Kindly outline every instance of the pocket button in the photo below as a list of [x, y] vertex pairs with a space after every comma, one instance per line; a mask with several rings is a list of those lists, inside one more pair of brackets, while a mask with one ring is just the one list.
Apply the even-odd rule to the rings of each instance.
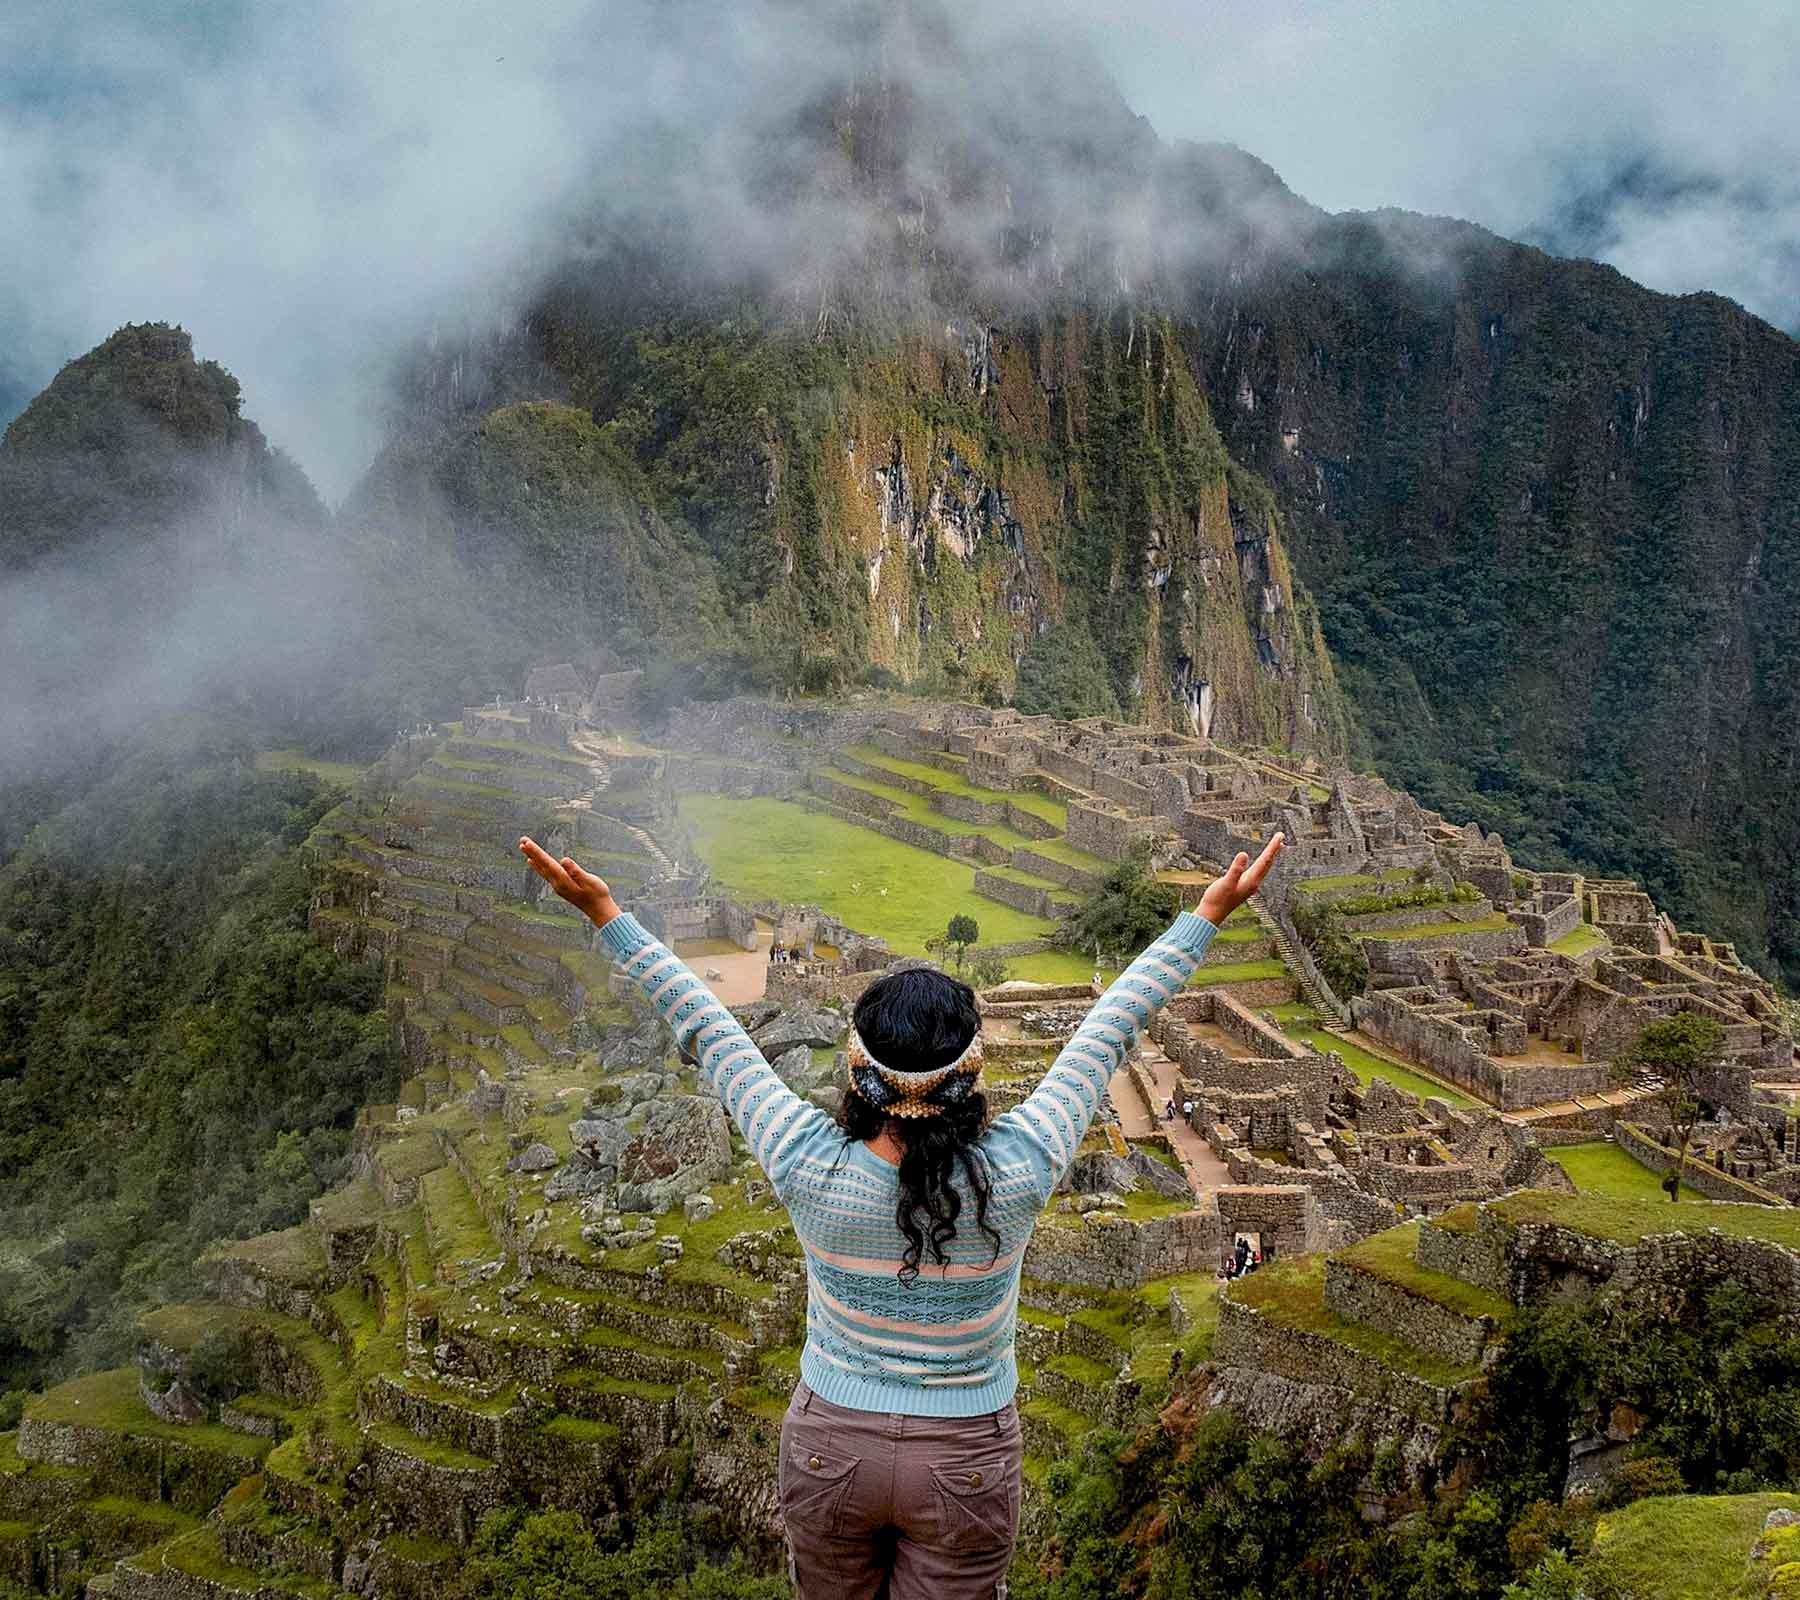
[[810, 1470], [816, 1471], [820, 1470], [823, 1464], [820, 1457], [814, 1455], [808, 1458], [808, 1466]]
[[982, 1485], [983, 1479], [981, 1472], [977, 1471], [970, 1474], [969, 1479], [971, 1487], [978, 1488]]

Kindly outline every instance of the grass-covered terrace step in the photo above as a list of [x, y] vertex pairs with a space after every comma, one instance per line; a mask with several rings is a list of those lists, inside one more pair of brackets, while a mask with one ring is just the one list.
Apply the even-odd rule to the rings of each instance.
[[269, 1574], [233, 1563], [222, 1549], [217, 1529], [201, 1524], [118, 1562], [102, 1592], [114, 1600], [173, 1600], [237, 1600], [253, 1596], [291, 1595], [309, 1600], [326, 1600], [334, 1591], [314, 1578], [295, 1573]]
[[1339, 1317], [1325, 1302], [1325, 1256], [1315, 1255], [1278, 1262], [1229, 1285], [1222, 1298], [1214, 1354], [1219, 1362], [1270, 1372], [1302, 1382], [1349, 1390], [1427, 1422], [1440, 1423], [1448, 1416], [1458, 1390], [1479, 1375], [1478, 1363], [1452, 1359], [1412, 1344], [1394, 1334]]
[[136, 1366], [95, 1373], [61, 1385], [29, 1400], [17, 1437], [16, 1449], [23, 1458], [90, 1472], [99, 1492], [140, 1500], [166, 1502], [188, 1512], [205, 1512], [237, 1480], [256, 1471], [272, 1442], [209, 1423], [175, 1424], [162, 1421], [147, 1408], [140, 1393]]
[[1511, 1320], [1512, 1307], [1496, 1294], [1420, 1264], [1415, 1256], [1421, 1225], [1414, 1221], [1371, 1236], [1332, 1256], [1326, 1264], [1325, 1307], [1342, 1319], [1397, 1336], [1414, 1347], [1433, 1351], [1451, 1361], [1477, 1364], [1490, 1340]]

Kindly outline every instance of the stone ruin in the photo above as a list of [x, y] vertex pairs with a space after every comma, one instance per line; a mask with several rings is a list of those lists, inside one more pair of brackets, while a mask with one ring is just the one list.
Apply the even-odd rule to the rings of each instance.
[[[1032, 1522], [1041, 1472], [1095, 1426], [1129, 1421], [1154, 1366], [1186, 1335], [1230, 1240], [1253, 1235], [1277, 1267], [1234, 1283], [1224, 1296], [1209, 1401], [1323, 1443], [1361, 1427], [1395, 1438], [1422, 1477], [1510, 1307], [1567, 1280], [1662, 1283], [1656, 1263], [1508, 1211], [1561, 1178], [1520, 1119], [1358, 1079], [1257, 1013], [1297, 996], [1496, 1106], [1583, 1083], [1644, 1017], [1701, 1008], [1725, 1024], [1731, 1049], [1699, 1146], [1719, 1185], [1794, 1193], [1795, 1132], [1762, 1086], [1792, 1072], [1792, 1045], [1771, 995], [1726, 947], [1674, 928], [1633, 885], [1519, 871], [1499, 838], [1452, 825], [1377, 781], [1096, 718], [1072, 724], [964, 706], [800, 708], [738, 702], [698, 708], [666, 751], [606, 738], [630, 696], [631, 673], [588, 682], [561, 665], [533, 674], [520, 700], [467, 709], [458, 727], [406, 740], [312, 838], [313, 936], [383, 972], [388, 1022], [412, 1069], [394, 1104], [364, 1109], [354, 1178], [291, 1229], [215, 1248], [202, 1265], [208, 1298], [146, 1317], [140, 1362], [35, 1396], [15, 1442], [0, 1437], [0, 1571], [47, 1592], [100, 1571], [97, 1590], [125, 1600], [215, 1600], [226, 1591], [288, 1593], [296, 1575], [360, 1595], [408, 1597], [445, 1584], [485, 1511], [517, 1501], [612, 1516], [677, 1442], [748, 1548], [771, 1548], [775, 1431], [798, 1365], [806, 1280], [793, 1235], [720, 1108], [612, 974], [584, 921], [544, 893], [512, 849], [520, 831], [582, 856], [664, 937], [758, 946], [760, 916], [804, 956], [769, 970], [768, 997], [740, 1010], [784, 1078], [823, 1106], [842, 1083], [843, 1007], [895, 959], [885, 946], [812, 907], [740, 904], [709, 881], [673, 807], [676, 792], [785, 797], [971, 863], [978, 892], [1057, 916], [1140, 840], [1161, 864], [1199, 874], [1281, 826], [1293, 840], [1247, 954], [1281, 958], [1291, 975], [1184, 992], [1119, 1088], [1138, 1105], [1106, 1106], [1028, 1249], [1018, 1333]], [[1375, 891], [1403, 876], [1477, 896], [1354, 917], [1377, 979], [1353, 1020], [1310, 968], [1287, 915], [1297, 896], [1346, 876]], [[1023, 1099], [1094, 991], [1006, 987], [983, 996], [995, 1106]], [[1220, 1173], [1194, 1187], [1160, 1134], [1126, 1139], [1123, 1111], [1156, 1111], [1149, 1052], [1165, 1052]], [[214, 1335], [237, 1341], [245, 1386], [219, 1390], [199, 1354]], [[1744, 1245], [1737, 1264], [1790, 1291], [1788, 1257]], [[923, 826], [877, 792], [911, 783], [941, 824]], [[1656, 1133], [1615, 1118], [1618, 1139], [1654, 1163]], [[911, 762], [964, 779], [977, 793], [908, 776]], [[1550, 950], [1587, 927], [1581, 954]]]

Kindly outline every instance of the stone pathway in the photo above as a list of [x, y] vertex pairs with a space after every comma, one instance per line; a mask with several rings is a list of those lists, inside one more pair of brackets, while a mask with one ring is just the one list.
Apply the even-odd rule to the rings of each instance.
[[1537, 1105], [1501, 1114], [1508, 1120], [1529, 1123], [1554, 1117], [1572, 1115], [1601, 1106], [1620, 1108], [1654, 1096], [1659, 1090], [1652, 1088], [1632, 1088], [1579, 1096], [1569, 1100]]
[[[1159, 1113], [1154, 1119], [1149, 1115], [1128, 1069], [1121, 1069], [1113, 1078], [1108, 1088], [1122, 1128], [1127, 1137], [1140, 1137], [1159, 1132], [1168, 1138], [1197, 1196], [1232, 1183], [1228, 1165], [1215, 1155], [1202, 1136], [1178, 1117], [1172, 1122], [1164, 1121]], [[1175, 1090], [1176, 1067], [1155, 1044], [1146, 1039], [1141, 1044], [1140, 1064], [1155, 1083], [1159, 1108]]]

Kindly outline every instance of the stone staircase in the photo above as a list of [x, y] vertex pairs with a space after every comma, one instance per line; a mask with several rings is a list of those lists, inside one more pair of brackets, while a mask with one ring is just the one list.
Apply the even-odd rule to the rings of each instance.
[[1299, 940], [1288, 931], [1283, 919], [1270, 909], [1259, 894], [1247, 903], [1253, 915], [1268, 934], [1278, 958], [1296, 980], [1309, 1002], [1325, 1017], [1343, 1026], [1352, 1025], [1349, 1010], [1336, 996]]

